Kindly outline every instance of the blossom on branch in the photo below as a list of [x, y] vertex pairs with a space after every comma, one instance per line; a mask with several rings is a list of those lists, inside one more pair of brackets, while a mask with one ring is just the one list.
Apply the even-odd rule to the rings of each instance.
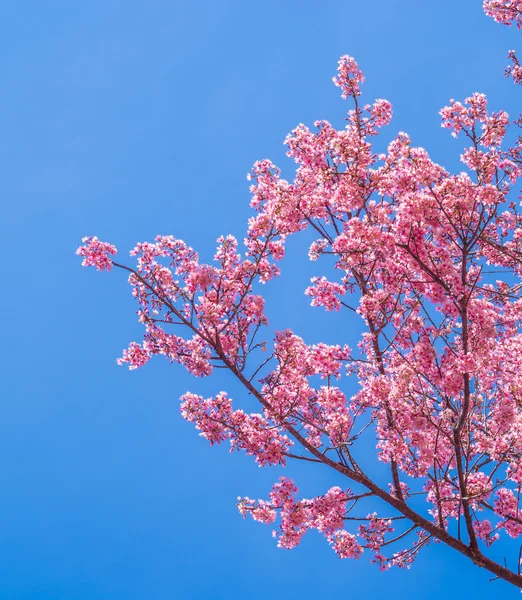
[[[512, 124], [506, 111], [491, 111], [485, 95], [476, 92], [461, 102], [452, 99], [440, 112], [443, 127], [466, 143], [461, 155], [462, 171], [453, 175], [401, 131], [377, 152], [373, 145], [392, 118], [392, 105], [383, 99], [361, 104], [363, 74], [353, 57], [342, 56], [334, 82], [351, 105], [341, 130], [322, 119], [312, 129], [300, 123], [286, 139], [287, 153], [297, 166], [293, 181], [282, 179], [280, 169], [267, 159], [255, 163], [249, 178], [253, 216], [249, 221], [243, 251], [234, 236], [220, 236], [212, 264], [203, 264], [196, 252], [180, 239], [165, 235], [137, 245], [131, 254], [137, 265], [128, 267], [111, 262], [114, 246], [89, 237], [78, 251], [85, 265], [109, 270], [113, 266], [126, 270], [144, 333], [141, 342], [132, 342], [119, 361], [136, 370], [157, 354], [182, 365], [195, 377], [211, 376], [215, 368], [225, 369], [243, 391], [245, 405], [256, 404], [257, 413], [235, 408], [225, 391], [207, 399], [188, 391], [182, 398], [181, 413], [211, 445], [226, 441], [264, 466], [301, 461], [328, 467], [349, 489], [336, 486], [311, 499], [298, 499], [295, 482], [283, 476], [273, 487], [267, 500], [238, 499], [240, 513], [264, 524], [280, 523], [274, 534], [281, 548], [296, 547], [311, 528], [321, 533], [340, 558], [359, 558], [366, 550], [381, 569], [410, 567], [420, 551], [432, 541], [442, 542], [502, 579], [522, 588], [522, 574], [487, 555], [491, 544], [522, 536], [522, 214], [513, 196], [522, 175], [522, 141], [510, 138]], [[314, 307], [324, 307], [351, 338], [348, 344], [309, 343], [293, 330], [270, 331], [261, 290], [283, 270], [286, 241], [308, 229], [315, 236], [307, 257], [328, 273], [315, 276], [305, 291]], [[486, 0], [485, 9], [497, 22], [520, 26], [521, 1]], [[510, 74], [519, 81], [519, 64], [513, 53]], [[358, 327], [343, 328], [350, 318]]]

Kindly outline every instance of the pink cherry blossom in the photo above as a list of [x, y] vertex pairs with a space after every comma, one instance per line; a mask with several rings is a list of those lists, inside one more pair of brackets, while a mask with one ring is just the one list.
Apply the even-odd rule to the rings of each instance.
[[522, 29], [522, 0], [484, 0], [484, 9], [487, 15], [493, 18], [497, 22], [508, 26], [514, 24], [520, 29]]
[[360, 96], [361, 94], [359, 84], [364, 82], [364, 75], [360, 70], [357, 63], [353, 57], [346, 55], [339, 60], [338, 67], [339, 74], [333, 78], [333, 82], [342, 89], [342, 97], [346, 99], [351, 96]]
[[96, 236], [92, 237], [87, 237], [81, 238], [85, 245], [78, 248], [76, 254], [83, 257], [82, 266], [95, 266], [100, 271], [106, 270], [110, 271], [112, 267], [112, 261], [109, 256], [117, 254], [117, 250], [115, 246], [109, 243], [100, 241]]
[[512, 77], [514, 83], [518, 85], [522, 85], [522, 67], [518, 58], [516, 55], [514, 50], [510, 50], [508, 54], [508, 58], [510, 58], [512, 64], [507, 67], [505, 73], [507, 77]]
[[305, 294], [312, 297], [311, 306], [323, 306], [326, 310], [330, 311], [334, 310], [339, 311], [341, 307], [340, 295], [341, 296], [345, 294], [344, 286], [338, 283], [329, 281], [324, 277], [314, 277], [311, 279], [312, 285], [307, 288]]
[[[296, 126], [286, 139], [287, 153], [297, 167], [292, 181], [282, 178], [280, 169], [269, 160], [256, 161], [249, 176], [252, 215], [242, 244], [232, 236], [219, 236], [213, 262], [203, 263], [194, 249], [170, 235], [137, 244], [131, 252], [135, 267], [114, 263], [115, 246], [89, 237], [78, 251], [85, 265], [108, 271], [113, 266], [127, 273], [144, 338], [131, 342], [118, 362], [136, 370], [158, 354], [197, 377], [211, 376], [216, 368], [225, 369], [241, 390], [233, 403], [225, 391], [206, 398], [188, 391], [182, 398], [181, 413], [211, 445], [225, 443], [253, 458], [259, 466], [289, 467], [295, 460], [314, 468], [328, 468], [339, 483], [313, 498], [299, 498], [296, 483], [284, 476], [263, 499], [239, 498], [240, 515], [274, 526], [279, 548], [295, 548], [309, 529], [318, 531], [341, 559], [368, 555], [381, 569], [410, 567], [421, 550], [433, 542], [442, 542], [494, 575], [522, 588], [522, 574], [489, 554], [489, 547], [509, 537], [522, 539], [522, 215], [516, 199], [522, 174], [522, 138], [511, 135], [522, 119], [512, 123], [507, 113], [488, 104], [485, 94], [474, 93], [462, 101], [452, 100], [440, 111], [442, 126], [465, 144], [456, 151], [462, 162], [461, 172], [451, 173], [402, 132], [386, 139], [382, 130], [392, 119], [392, 105], [384, 99], [362, 103], [363, 73], [352, 57], [342, 56], [334, 82], [350, 105], [341, 130], [324, 120]], [[346, 335], [348, 344], [304, 339], [298, 330], [270, 331], [262, 289], [284, 271], [287, 240], [308, 229], [309, 256], [319, 272], [304, 291], [313, 307], [323, 307], [338, 324], [335, 335]], [[485, 0], [485, 12], [499, 23], [521, 27], [521, 0]], [[520, 84], [520, 64], [512, 52], [509, 75]]]

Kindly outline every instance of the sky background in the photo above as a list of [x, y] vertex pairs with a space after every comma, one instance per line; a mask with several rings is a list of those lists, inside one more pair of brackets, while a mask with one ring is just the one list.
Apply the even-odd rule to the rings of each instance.
[[[159, 358], [134, 373], [115, 365], [123, 347], [141, 335], [125, 275], [84, 270], [74, 252], [85, 234], [116, 243], [123, 261], [134, 244], [161, 233], [183, 238], [210, 261], [218, 235], [232, 233], [242, 239], [250, 212], [246, 175], [255, 159], [272, 158], [290, 179], [295, 167], [284, 155], [283, 139], [295, 125], [325, 118], [341, 128], [347, 107], [331, 82], [340, 54], [354, 55], [366, 74], [365, 99], [388, 98], [394, 105], [394, 121], [382, 134], [383, 145], [402, 129], [448, 168], [460, 170], [460, 146], [440, 125], [438, 111], [451, 98], [462, 99], [475, 91], [486, 92], [494, 110], [520, 111], [520, 92], [502, 76], [508, 49], [519, 47], [519, 35], [485, 17], [479, 1], [345, 0], [286, 2], [135, 0], [6, 1], [0, 8], [1, 237], [3, 244], [0, 444], [0, 599], [10, 600], [334, 598], [519, 598], [519, 591], [499, 582], [440, 544], [423, 551], [411, 570], [380, 573], [367, 556], [358, 561], [339, 560], [323, 538], [310, 532], [295, 551], [278, 550], [269, 527], [239, 517], [236, 496], [265, 497], [282, 469], [259, 469], [249, 457], [210, 447], [179, 414], [179, 396], [189, 390], [209, 396], [225, 388], [240, 403], [243, 393], [226, 375], [198, 381]], [[274, 328], [290, 327], [308, 342], [352, 342], [358, 327], [343, 317], [311, 308], [302, 291], [321, 266], [306, 261], [307, 240], [291, 242], [281, 278], [267, 287], [267, 311]], [[287, 469], [305, 497], [323, 492], [331, 485], [346, 484], [315, 465], [294, 465]]]

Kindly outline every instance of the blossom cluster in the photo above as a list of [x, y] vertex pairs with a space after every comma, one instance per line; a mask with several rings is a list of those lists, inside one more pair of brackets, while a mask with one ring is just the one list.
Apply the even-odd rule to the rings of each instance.
[[290, 549], [298, 545], [305, 532], [314, 528], [326, 537], [340, 558], [358, 558], [362, 552], [363, 548], [355, 535], [344, 529], [344, 518], [346, 511], [346, 507], [351, 495], [350, 490], [344, 491], [338, 487], [333, 487], [325, 494], [317, 498], [298, 500], [294, 497], [298, 490], [293, 481], [285, 477], [281, 477], [279, 482], [274, 484], [268, 501], [255, 501], [247, 497], [238, 499], [238, 509], [245, 518], [248, 514], [255, 520], [264, 523], [273, 523], [279, 514], [281, 524], [279, 530], [273, 533], [278, 540], [278, 546], [283, 548]]
[[515, 24], [520, 29], [522, 29], [522, 0], [484, 0], [484, 9], [486, 14], [494, 19], [498, 23], [510, 26], [510, 25]]
[[[131, 343], [118, 361], [136, 370], [156, 354], [181, 364], [194, 376], [210, 376], [215, 365], [226, 369], [260, 405], [257, 414], [234, 409], [224, 391], [208, 399], [189, 392], [182, 397], [181, 413], [213, 445], [224, 441], [254, 457], [259, 465], [284, 465], [290, 459], [324, 463], [362, 488], [356, 492], [335, 487], [313, 499], [297, 500], [295, 483], [285, 477], [275, 484], [268, 500], [240, 499], [239, 510], [263, 523], [281, 522], [275, 535], [281, 548], [294, 548], [308, 529], [319, 530], [341, 558], [357, 558], [368, 548], [381, 568], [408, 566], [431, 539], [450, 540], [455, 548], [466, 534], [474, 560], [479, 547], [488, 547], [503, 535], [522, 537], [521, 496], [522, 476], [522, 217], [512, 196], [522, 175], [522, 140], [509, 144], [510, 116], [502, 110], [491, 111], [484, 94], [474, 93], [462, 102], [453, 100], [440, 111], [442, 127], [465, 141], [461, 173], [451, 174], [401, 132], [389, 141], [385, 152], [376, 153], [372, 144], [392, 118], [392, 105], [384, 100], [361, 104], [363, 74], [353, 57], [342, 56], [334, 82], [353, 106], [347, 113], [346, 126], [339, 130], [326, 121], [317, 121], [312, 129], [300, 123], [286, 139], [287, 153], [298, 166], [292, 182], [282, 179], [280, 169], [268, 160], [256, 162], [249, 177], [252, 209], [242, 255], [235, 237], [219, 237], [213, 264], [203, 264], [194, 250], [173, 236], [159, 236], [151, 243], [139, 243], [131, 253], [138, 266], [126, 268], [144, 331], [143, 340]], [[287, 239], [307, 229], [315, 235], [308, 254], [318, 267], [328, 261], [328, 275], [318, 274], [304, 291], [313, 307], [359, 319], [365, 332], [348, 345], [309, 343], [290, 329], [269, 333], [261, 287], [279, 275]], [[115, 247], [96, 238], [86, 238], [78, 251], [84, 265], [110, 271]], [[485, 0], [485, 12], [501, 23], [521, 25], [521, 0]], [[394, 509], [394, 517], [366, 511], [357, 513], [364, 498], [376, 496]], [[380, 488], [370, 474], [369, 443], [376, 447], [375, 458], [384, 464], [389, 479]], [[407, 538], [410, 544], [386, 557], [384, 548]], [[513, 52], [510, 75], [520, 83], [520, 66]], [[395, 518], [413, 524], [389, 538], [396, 528]], [[364, 522], [354, 531], [344, 527], [349, 520]], [[343, 375], [349, 375], [357, 386], [347, 387]], [[423, 510], [413, 496], [425, 499]]]
[[81, 239], [84, 244], [85, 245], [78, 248], [76, 254], [83, 257], [82, 266], [95, 266], [97, 270], [101, 271], [105, 270], [110, 271], [112, 267], [112, 261], [109, 255], [114, 255], [118, 252], [115, 246], [109, 243], [100, 241], [96, 236], [92, 237], [85, 237]]
[[254, 456], [257, 463], [261, 466], [280, 464], [285, 464], [285, 456], [293, 443], [280, 429], [259, 414], [247, 414], [241, 410], [232, 411], [232, 403], [224, 391], [213, 398], [205, 400], [200, 396], [188, 392], [182, 397], [181, 412], [185, 419], [196, 424], [196, 429], [200, 430], [202, 435], [212, 444], [218, 444], [228, 439], [231, 445], [231, 450], [242, 449], [249, 455]]

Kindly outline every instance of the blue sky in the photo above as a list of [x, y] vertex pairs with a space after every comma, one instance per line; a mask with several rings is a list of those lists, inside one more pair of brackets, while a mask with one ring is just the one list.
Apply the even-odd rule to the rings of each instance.
[[[388, 98], [395, 106], [395, 118], [382, 137], [387, 141], [402, 129], [448, 168], [459, 169], [459, 145], [440, 126], [438, 111], [451, 97], [461, 99], [475, 91], [487, 93], [493, 109], [519, 110], [519, 91], [502, 77], [507, 50], [519, 46], [519, 35], [485, 17], [479, 1], [374, 0], [371, 4], [347, 0], [284, 2], [128, 0], [42, 1], [3, 2], [0, 11], [0, 97], [2, 217], [0, 229], [6, 255], [3, 263], [0, 449], [0, 598], [7, 600], [317, 598], [360, 596], [364, 598], [519, 597], [519, 592], [500, 582], [488, 583], [489, 576], [439, 544], [424, 551], [410, 572], [379, 573], [367, 560], [340, 561], [320, 536], [309, 534], [297, 550], [278, 550], [268, 527], [240, 519], [235, 504], [236, 496], [264, 497], [282, 471], [258, 468], [250, 459], [222, 448], [210, 448], [180, 416], [178, 397], [187, 390], [209, 395], [224, 388], [241, 401], [241, 390], [225, 376], [197, 381], [159, 359], [136, 373], [116, 366], [115, 358], [140, 333], [125, 276], [82, 270], [74, 253], [83, 235], [97, 235], [118, 245], [122, 258], [133, 245], [161, 233], [182, 237], [210, 261], [217, 236], [228, 232], [242, 238], [250, 211], [246, 174], [255, 160], [270, 157], [291, 177], [294, 166], [284, 155], [283, 138], [295, 125], [325, 118], [341, 127], [347, 107], [330, 81], [340, 54], [355, 55], [366, 74], [365, 98]], [[304, 263], [305, 242], [295, 241], [283, 266], [283, 277], [267, 289], [269, 315], [275, 328], [291, 327], [309, 342], [349, 342], [355, 326], [309, 307], [303, 291], [318, 265]], [[307, 496], [340, 482], [320, 468], [298, 465], [287, 470]]]

